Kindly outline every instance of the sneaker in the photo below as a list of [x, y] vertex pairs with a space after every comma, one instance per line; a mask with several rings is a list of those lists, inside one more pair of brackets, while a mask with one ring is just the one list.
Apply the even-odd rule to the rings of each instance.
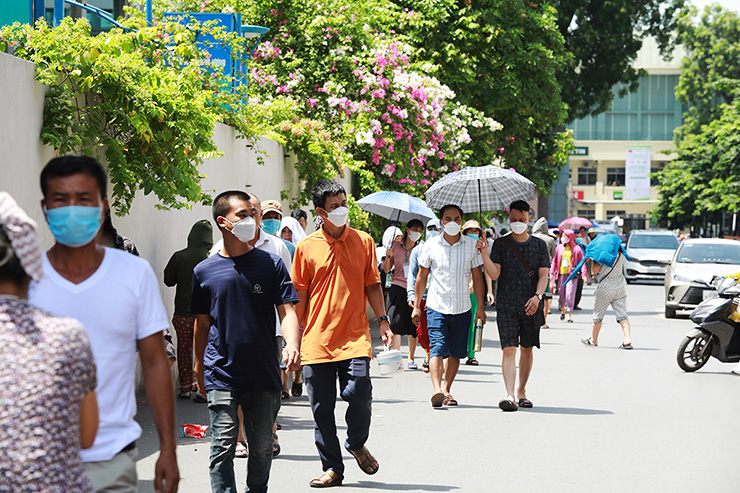
[[194, 402], [199, 403], [207, 403], [207, 399], [200, 394], [201, 393], [196, 393], [194, 398]]
[[178, 394], [178, 398], [181, 399], [190, 399], [190, 392], [181, 392]]
[[409, 361], [407, 366], [409, 370], [417, 370], [418, 368], [417, 364], [413, 361]]
[[740, 375], [740, 364], [739, 364], [730, 372], [736, 375]]

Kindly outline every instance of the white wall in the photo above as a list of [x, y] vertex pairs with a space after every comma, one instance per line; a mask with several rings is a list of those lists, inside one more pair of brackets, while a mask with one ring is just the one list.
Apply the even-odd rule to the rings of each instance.
[[[53, 243], [53, 238], [46, 226], [40, 204], [41, 194], [39, 183], [40, 172], [48, 161], [57, 155], [53, 148], [42, 145], [39, 137], [42, 126], [45, 87], [34, 80], [34, 64], [0, 53], [0, 190], [9, 192], [26, 212], [38, 222], [42, 248], [49, 248]], [[284, 149], [274, 140], [260, 139], [253, 149], [248, 147], [244, 139], [237, 139], [235, 131], [230, 127], [217, 123], [215, 130], [215, 141], [223, 156], [205, 162], [199, 170], [206, 177], [202, 183], [204, 190], [216, 189], [214, 194], [231, 189], [239, 189], [254, 193], [262, 200], [280, 199], [282, 189], [296, 190], [299, 185], [292, 161], [286, 159]], [[145, 196], [139, 191], [128, 215], [120, 218], [113, 216], [113, 222], [120, 234], [131, 238], [136, 244], [142, 257], [150, 262], [160, 282], [160, 287], [169, 319], [173, 313], [175, 289], [166, 287], [162, 284], [163, 270], [173, 252], [185, 247], [191, 226], [200, 219], [212, 219], [210, 207], [195, 205], [190, 209], [163, 211], [154, 207], [158, 202], [154, 195]], [[265, 152], [261, 155], [264, 164], [258, 164], [257, 153], [260, 149]], [[221, 237], [217, 229], [214, 233], [214, 241]], [[284, 208], [287, 214], [289, 210], [287, 202]]]

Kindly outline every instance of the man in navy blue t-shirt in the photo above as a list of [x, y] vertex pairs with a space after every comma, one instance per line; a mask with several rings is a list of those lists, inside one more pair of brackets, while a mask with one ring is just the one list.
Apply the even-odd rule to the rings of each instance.
[[212, 492], [236, 491], [233, 463], [237, 441], [238, 418], [237, 410], [240, 405], [244, 414], [245, 432], [250, 452], [247, 464], [247, 486], [249, 492], [266, 492], [273, 453], [272, 428], [280, 406], [280, 392], [282, 388], [275, 335], [275, 308], [279, 317], [286, 344], [283, 355], [290, 371], [295, 371], [300, 363], [298, 348], [300, 327], [292, 304], [299, 300], [285, 265], [279, 257], [252, 247], [248, 243], [256, 234], [255, 209], [248, 194], [240, 191], [228, 191], [217, 196], [213, 205], [213, 216], [223, 236], [223, 248], [216, 254], [197, 265], [193, 274], [193, 285], [190, 309], [196, 315], [195, 332], [195, 368], [199, 388], [206, 390], [212, 430], [210, 468]]

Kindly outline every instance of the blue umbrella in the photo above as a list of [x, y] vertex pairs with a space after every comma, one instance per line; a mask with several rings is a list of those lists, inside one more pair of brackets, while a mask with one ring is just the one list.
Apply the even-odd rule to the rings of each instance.
[[363, 210], [398, 222], [405, 223], [413, 219], [421, 220], [424, 223], [430, 219], [436, 218], [436, 214], [429, 208], [423, 200], [405, 193], [393, 191], [379, 191], [371, 194], [357, 201], [356, 204]]
[[548, 228], [558, 228], [560, 224], [551, 220], [547, 219], [547, 224]]

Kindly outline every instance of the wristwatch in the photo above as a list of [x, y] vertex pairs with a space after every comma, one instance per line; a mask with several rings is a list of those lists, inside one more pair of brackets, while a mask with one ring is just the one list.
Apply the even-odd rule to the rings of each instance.
[[384, 322], [382, 321], [388, 322], [389, 320], [388, 316], [386, 315], [384, 315], [378, 318], [379, 322]]
[[539, 300], [542, 300], [543, 299], [543, 295], [539, 294], [536, 293], [535, 296], [537, 296]]

